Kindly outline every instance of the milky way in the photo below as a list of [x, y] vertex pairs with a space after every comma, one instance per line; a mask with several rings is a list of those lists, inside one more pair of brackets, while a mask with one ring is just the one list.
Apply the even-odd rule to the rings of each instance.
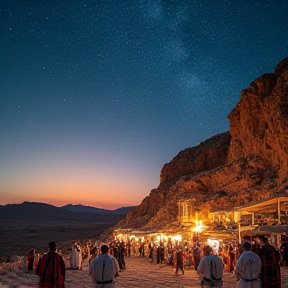
[[52, 203], [59, 205], [72, 202], [95, 206], [115, 207], [139, 204], [159, 182], [159, 176], [162, 166], [173, 158], [180, 150], [196, 145], [214, 135], [229, 130], [227, 116], [239, 100], [241, 93], [251, 82], [265, 73], [273, 72], [275, 65], [287, 56], [287, 23], [288, 1], [254, 1], [161, 1], [157, 0], [119, 1], [95, 0], [85, 1], [3, 0], [0, 7], [0, 77], [1, 89], [0, 134], [0, 204], [20, 202], [24, 200]]

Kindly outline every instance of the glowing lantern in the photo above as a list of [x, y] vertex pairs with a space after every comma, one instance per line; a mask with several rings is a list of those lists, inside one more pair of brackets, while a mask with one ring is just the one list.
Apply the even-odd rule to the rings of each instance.
[[193, 230], [194, 232], [198, 232], [197, 233], [202, 231], [203, 229], [202, 221], [201, 220], [199, 224], [197, 220], [196, 226]]

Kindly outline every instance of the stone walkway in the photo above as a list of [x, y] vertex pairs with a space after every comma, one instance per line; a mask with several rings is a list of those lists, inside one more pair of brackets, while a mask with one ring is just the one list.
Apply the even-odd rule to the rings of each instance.
[[[172, 266], [158, 265], [150, 263], [148, 258], [132, 257], [130, 258], [126, 257], [126, 269], [120, 272], [120, 276], [116, 280], [117, 284], [116, 288], [179, 288], [200, 287], [196, 271], [190, 269], [186, 269], [184, 274], [175, 275]], [[2, 268], [0, 272], [0, 288], [34, 288], [38, 287], [38, 278], [35, 273], [31, 274], [24, 270], [10, 271]], [[92, 282], [88, 274], [88, 263], [84, 259], [82, 270], [67, 270], [66, 275], [65, 288], [83, 288], [94, 287]], [[224, 284], [223, 288], [236, 288], [236, 277], [228, 273], [224, 273]], [[288, 288], [288, 267], [283, 267], [281, 268], [283, 288]]]

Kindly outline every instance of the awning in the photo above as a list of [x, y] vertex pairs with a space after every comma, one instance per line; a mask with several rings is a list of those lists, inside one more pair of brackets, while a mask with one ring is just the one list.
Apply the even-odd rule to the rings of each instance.
[[264, 225], [266, 226], [260, 226], [252, 230], [241, 231], [241, 235], [243, 236], [247, 235], [245, 236], [270, 236], [272, 233], [277, 234], [282, 234], [286, 232], [288, 228], [287, 225], [280, 225], [268, 226]]

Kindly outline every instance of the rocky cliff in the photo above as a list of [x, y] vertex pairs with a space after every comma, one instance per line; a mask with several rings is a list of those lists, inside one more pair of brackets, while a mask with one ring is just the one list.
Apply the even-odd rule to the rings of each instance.
[[266, 163], [266, 168], [271, 170], [277, 177], [277, 186], [281, 186], [281, 184], [287, 180], [288, 158], [288, 76], [288, 57], [276, 66], [274, 73], [264, 75], [256, 80], [246, 89], [242, 91], [240, 100], [231, 112], [228, 117], [230, 121], [230, 130], [231, 140], [227, 163], [232, 163], [241, 159], [246, 159], [250, 161], [259, 158]]
[[139, 206], [129, 212], [125, 220], [121, 221], [118, 226], [122, 228], [160, 229], [176, 221], [178, 211], [177, 202], [182, 198], [196, 198], [204, 214], [206, 210], [234, 207], [245, 204], [251, 201], [267, 197], [274, 193], [281, 192], [288, 182], [288, 57], [276, 66], [274, 73], [266, 74], [252, 82], [248, 88], [243, 90], [239, 102], [227, 117], [230, 121], [230, 131], [214, 136], [194, 147], [183, 150], [162, 168], [159, 187], [151, 191], [150, 195], [145, 198]]

